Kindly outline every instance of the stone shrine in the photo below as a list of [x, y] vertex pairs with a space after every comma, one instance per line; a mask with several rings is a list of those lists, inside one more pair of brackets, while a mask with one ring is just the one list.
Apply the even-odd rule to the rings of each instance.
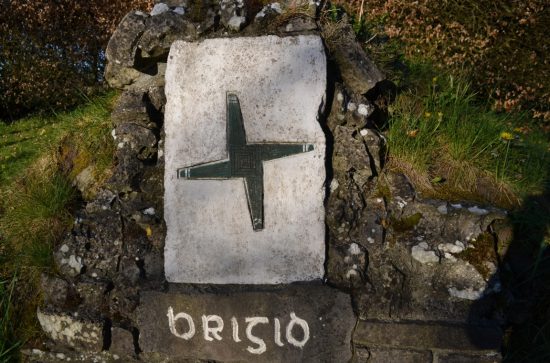
[[[453, 202], [423, 198], [406, 176], [386, 166], [390, 157], [383, 132], [377, 126], [391, 102], [392, 85], [365, 52], [347, 19], [335, 22], [325, 17], [332, 4], [303, 1], [259, 2], [158, 0], [149, 14], [134, 10], [124, 17], [107, 45], [105, 81], [122, 92], [112, 110], [114, 156], [112, 174], [95, 195], [76, 183], [84, 198], [75, 212], [74, 225], [54, 248], [55, 272], [42, 275], [41, 288], [44, 299], [36, 314], [45, 336], [22, 351], [29, 362], [146, 362], [150, 363], [249, 362], [500, 362], [502, 303], [508, 291], [499, 280], [499, 260], [511, 235], [505, 211], [464, 201]], [[69, 168], [78, 157], [78, 150], [68, 150], [64, 164]]]

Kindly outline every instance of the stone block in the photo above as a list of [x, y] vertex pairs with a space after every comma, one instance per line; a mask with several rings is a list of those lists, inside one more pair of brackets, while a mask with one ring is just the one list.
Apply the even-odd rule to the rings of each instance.
[[323, 286], [294, 286], [267, 292], [236, 292], [224, 294], [186, 294], [147, 292], [141, 294], [141, 304], [137, 312], [140, 333], [139, 344], [144, 353], [157, 352], [171, 357], [192, 358], [229, 362], [347, 362], [351, 357], [351, 333], [356, 321], [352, 309], [350, 296], [331, 288]]
[[97, 322], [78, 320], [66, 314], [58, 314], [43, 312], [39, 309], [37, 312], [37, 316], [43, 331], [53, 340], [60, 344], [79, 349], [83, 351], [101, 352], [103, 343], [102, 324]]
[[134, 355], [135, 351], [134, 342], [132, 333], [124, 329], [117, 327], [111, 327], [111, 345], [108, 352], [122, 356], [130, 356]]
[[[326, 62], [322, 40], [317, 36], [278, 37], [267, 36], [251, 38], [209, 39], [199, 43], [175, 42], [170, 52], [166, 74], [165, 157], [165, 217], [167, 228], [165, 251], [165, 269], [167, 281], [173, 282], [230, 284], [273, 284], [320, 279], [324, 276], [325, 242], [324, 206], [325, 190], [325, 136], [317, 119], [326, 90]], [[239, 129], [244, 141], [242, 148], [257, 147], [263, 150], [253, 154], [228, 153], [231, 137], [229, 130]], [[274, 145], [278, 148], [282, 145], [305, 146], [299, 153], [271, 159], [265, 158], [265, 149]], [[221, 164], [222, 174], [191, 180], [199, 165], [214, 165]], [[233, 108], [240, 108], [241, 126], [229, 128], [227, 119]], [[260, 207], [255, 208], [251, 200], [261, 199]], [[178, 173], [191, 169], [191, 177]], [[263, 219], [263, 228], [255, 228]], [[236, 170], [243, 175], [237, 177]]]
[[356, 95], [363, 95], [374, 88], [378, 82], [385, 80], [384, 74], [380, 71], [372, 60], [368, 57], [360, 43], [356, 41], [354, 32], [350, 25], [345, 25], [327, 39], [332, 57], [338, 65], [342, 78], [348, 89]]
[[477, 326], [453, 325], [442, 323], [435, 324], [415, 322], [396, 322], [360, 321], [354, 335], [354, 343], [372, 347], [393, 347], [419, 349], [440, 349], [473, 351], [499, 349], [502, 341], [502, 332], [497, 326]]
[[422, 351], [403, 349], [383, 349], [374, 348], [370, 349], [358, 349], [356, 353], [357, 362], [380, 363], [390, 363], [394, 362], [399, 363], [431, 363], [433, 358], [431, 350]]
[[499, 363], [502, 361], [502, 357], [499, 353], [495, 352], [479, 354], [451, 353], [441, 353], [436, 355], [438, 363]]

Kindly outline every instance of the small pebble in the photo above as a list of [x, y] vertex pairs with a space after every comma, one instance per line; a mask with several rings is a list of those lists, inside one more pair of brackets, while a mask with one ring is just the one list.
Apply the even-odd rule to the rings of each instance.
[[155, 215], [155, 209], [153, 207], [149, 207], [151, 208], [148, 208], [142, 211], [143, 214], [147, 215], [151, 215], [151, 216]]
[[369, 106], [368, 106], [364, 104], [360, 104], [358, 107], [358, 113], [363, 116], [368, 116], [369, 112]]
[[172, 11], [175, 13], [180, 15], [184, 15], [185, 13], [185, 11], [183, 7], [177, 7]]
[[270, 8], [276, 12], [280, 14], [282, 13], [282, 9], [280, 4], [277, 2], [273, 2], [275, 3], [270, 4]]
[[352, 243], [349, 248], [349, 251], [351, 255], [358, 255], [362, 252], [358, 244], [356, 243]]
[[170, 10], [168, 6], [169, 5], [167, 5], [163, 3], [157, 3], [153, 8], [151, 11], [150, 15], [153, 16], [159, 15], [165, 12]]
[[468, 211], [474, 214], [479, 215], [485, 215], [489, 213], [489, 211], [478, 207], [477, 206], [473, 206], [473, 207], [468, 208]]

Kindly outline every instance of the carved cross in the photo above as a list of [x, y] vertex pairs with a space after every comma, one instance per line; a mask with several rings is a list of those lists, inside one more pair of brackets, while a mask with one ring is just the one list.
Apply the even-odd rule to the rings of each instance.
[[264, 193], [263, 176], [263, 162], [296, 154], [312, 151], [314, 148], [314, 144], [280, 143], [267, 143], [247, 144], [243, 120], [239, 101], [236, 94], [228, 92], [226, 98], [227, 122], [227, 143], [228, 159], [184, 168], [178, 169], [178, 178], [187, 179], [230, 179], [239, 178], [243, 179], [253, 230], [258, 231], [264, 229], [263, 197]]

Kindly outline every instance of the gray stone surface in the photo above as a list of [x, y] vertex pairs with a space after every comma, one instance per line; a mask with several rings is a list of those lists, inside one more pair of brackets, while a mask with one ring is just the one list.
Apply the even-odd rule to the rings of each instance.
[[141, 51], [141, 56], [145, 58], [164, 57], [168, 54], [171, 44], [177, 39], [190, 41], [196, 39], [196, 31], [195, 27], [191, 22], [181, 15], [171, 11], [167, 11], [155, 16], [148, 18], [147, 27], [144, 31], [139, 40], [137, 46]]
[[[167, 67], [165, 132], [166, 136], [165, 159], [165, 219], [167, 227], [165, 250], [165, 271], [167, 280], [171, 282], [269, 284], [318, 279], [324, 275], [323, 263], [325, 256], [324, 192], [325, 170], [325, 137], [317, 119], [326, 89], [326, 61], [321, 39], [316, 36], [280, 37], [268, 36], [253, 38], [211, 39], [198, 43], [175, 42], [171, 50]], [[312, 143], [315, 147], [314, 151], [263, 162], [265, 228], [259, 232], [252, 229], [243, 180], [183, 180], [177, 178], [177, 169], [227, 159], [226, 130], [226, 95], [228, 91], [235, 92], [239, 98], [248, 143]]]
[[60, 314], [45, 312], [38, 310], [37, 317], [43, 330], [53, 341], [70, 346], [70, 347], [80, 349], [87, 351], [100, 352], [103, 344], [102, 325], [101, 323], [77, 319], [66, 314]]
[[[184, 294], [148, 292], [142, 294], [137, 314], [140, 328], [139, 344], [144, 353], [156, 352], [179, 358], [190, 357], [228, 362], [347, 362], [351, 357], [351, 333], [355, 324], [355, 317], [352, 310], [350, 296], [326, 286], [295, 286], [268, 292], [247, 292], [223, 294]], [[223, 323], [223, 329], [216, 330]]]
[[500, 348], [502, 341], [502, 332], [499, 327], [495, 326], [455, 325], [442, 323], [398, 322], [361, 321], [358, 325], [353, 337], [354, 343], [370, 347], [425, 349], [436, 349], [472, 351], [481, 350], [495, 350]]
[[122, 66], [131, 67], [135, 65], [135, 56], [137, 48], [136, 41], [141, 35], [146, 28], [146, 22], [147, 16], [139, 12], [129, 12], [123, 19], [113, 34], [106, 48], [106, 57], [110, 63], [113, 63]]
[[132, 333], [127, 330], [117, 327], [111, 327], [111, 344], [109, 348], [109, 352], [121, 356], [132, 356], [135, 352], [134, 339]]
[[498, 363], [502, 361], [502, 358], [501, 354], [494, 352], [482, 354], [455, 353], [440, 353], [436, 355], [437, 363]]
[[421, 351], [406, 349], [388, 349], [371, 348], [367, 349], [358, 349], [356, 354], [357, 362], [380, 363], [431, 363], [433, 358], [432, 352], [428, 350]]
[[377, 83], [385, 79], [384, 75], [367, 55], [361, 45], [356, 41], [354, 32], [351, 26], [346, 21], [342, 21], [337, 28], [329, 32], [325, 31], [326, 39], [330, 52], [330, 56], [334, 59], [338, 66], [341, 76], [349, 90], [356, 95], [362, 95], [374, 88]]

